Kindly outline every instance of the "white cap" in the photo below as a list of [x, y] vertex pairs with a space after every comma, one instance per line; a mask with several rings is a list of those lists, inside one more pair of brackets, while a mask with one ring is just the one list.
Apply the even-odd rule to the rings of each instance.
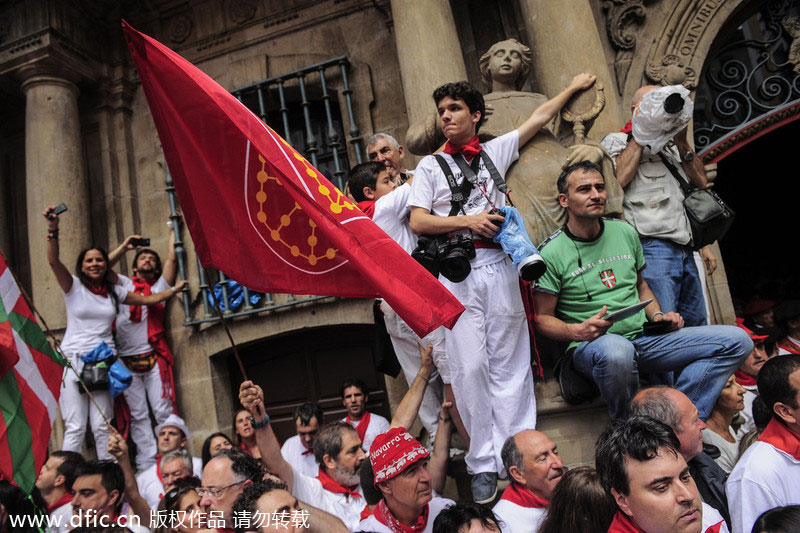
[[174, 414], [170, 414], [166, 420], [163, 423], [156, 426], [155, 430], [156, 438], [164, 427], [171, 426], [175, 427], [179, 429], [183, 432], [185, 438], [189, 439], [190, 435], [189, 429], [182, 418]]

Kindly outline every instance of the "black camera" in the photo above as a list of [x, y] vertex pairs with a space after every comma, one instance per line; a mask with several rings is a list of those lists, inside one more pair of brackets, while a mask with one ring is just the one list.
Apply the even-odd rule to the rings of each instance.
[[450, 239], [442, 241], [438, 247], [438, 259], [439, 269], [442, 275], [449, 280], [455, 283], [462, 282], [469, 274], [471, 270], [470, 260], [475, 258], [476, 254], [473, 240], [471, 237], [463, 235], [456, 235]]
[[411, 255], [416, 260], [435, 277], [442, 275], [449, 280], [455, 283], [463, 281], [469, 274], [471, 270], [470, 260], [475, 258], [475, 250], [472, 238], [464, 235], [457, 235], [449, 239], [444, 235], [420, 235], [416, 247]]
[[133, 246], [150, 246], [150, 238], [132, 238], [129, 243]]

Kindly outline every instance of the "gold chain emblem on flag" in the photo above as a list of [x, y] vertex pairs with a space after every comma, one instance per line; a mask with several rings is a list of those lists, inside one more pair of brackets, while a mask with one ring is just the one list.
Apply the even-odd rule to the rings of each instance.
[[[304, 254], [299, 245], [284, 241], [281, 231], [292, 224], [295, 213], [302, 211], [301, 206], [295, 202], [293, 208], [287, 213], [280, 216], [279, 225], [273, 227], [269, 225], [267, 214], [263, 207], [268, 198], [264, 186], [270, 181], [274, 181], [278, 186], [283, 186], [279, 178], [268, 174], [266, 170], [266, 159], [259, 153], [258, 158], [261, 164], [261, 168], [256, 177], [260, 187], [255, 197], [259, 205], [256, 219], [266, 227], [272, 240], [281, 243], [293, 257], [300, 257], [306, 260], [310, 266], [314, 266], [322, 259], [332, 260], [336, 257], [338, 250], [328, 247], [322, 255], [316, 255], [315, 250], [319, 240], [315, 233], [317, 226], [315, 222], [309, 218], [307, 221], [310, 228], [310, 232], [305, 239], [309, 250]], [[330, 210], [335, 214], [340, 214], [344, 209], [355, 210], [355, 205], [351, 202], [335, 187], [332, 192], [329, 187], [321, 182], [317, 172], [302, 156], [282, 139], [280, 140], [289, 148], [296, 159], [303, 163], [307, 175], [317, 182], [317, 191], [328, 200]], [[331, 196], [336, 193], [336, 200]]]

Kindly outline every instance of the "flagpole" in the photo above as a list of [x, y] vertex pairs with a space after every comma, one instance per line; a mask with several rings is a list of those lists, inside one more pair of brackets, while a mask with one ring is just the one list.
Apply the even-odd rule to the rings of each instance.
[[53, 349], [65, 360], [67, 368], [71, 369], [77, 378], [79, 383], [84, 390], [90, 400], [98, 410], [107, 425], [111, 428], [111, 423], [100, 408], [93, 396], [75, 369], [71, 364], [69, 360], [60, 349], [60, 343], [47, 325], [43, 317], [38, 311], [33, 302], [32, 298], [28, 295], [23, 286], [20, 282], [11, 266], [7, 265], [8, 270], [11, 274], [24, 299], [35, 314], [44, 328], [45, 332], [52, 340], [53, 344]]
[[[235, 359], [238, 365], [244, 381], [248, 380], [243, 363], [238, 352], [237, 346], [228, 327], [227, 323], [222, 312], [213, 287], [210, 287], [210, 291], [214, 305], [214, 307], [221, 322], [221, 324], [230, 341]], [[211, 279], [211, 278], [207, 269], [204, 265], [203, 269], [206, 279]]]

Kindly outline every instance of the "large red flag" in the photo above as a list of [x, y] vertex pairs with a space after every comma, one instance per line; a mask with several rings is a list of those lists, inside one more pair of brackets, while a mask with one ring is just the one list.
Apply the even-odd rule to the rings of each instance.
[[302, 156], [239, 101], [193, 65], [157, 41], [123, 23], [128, 44], [141, 80], [197, 253], [204, 265], [215, 267], [243, 285], [259, 291], [355, 297], [383, 297], [420, 337], [442, 325], [450, 328], [465, 309], [454, 296], [367, 217]]

